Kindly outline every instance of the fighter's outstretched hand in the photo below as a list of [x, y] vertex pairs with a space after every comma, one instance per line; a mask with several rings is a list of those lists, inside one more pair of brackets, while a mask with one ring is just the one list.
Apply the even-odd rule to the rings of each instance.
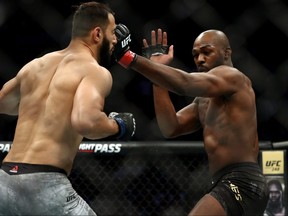
[[143, 39], [142, 55], [147, 58], [153, 61], [167, 65], [171, 63], [173, 59], [174, 55], [174, 49], [173, 45], [168, 46], [167, 34], [168, 33], [164, 31], [163, 32], [161, 28], [157, 29], [157, 34], [156, 36], [156, 31], [154, 30], [151, 31], [151, 44], [148, 43], [147, 39]]

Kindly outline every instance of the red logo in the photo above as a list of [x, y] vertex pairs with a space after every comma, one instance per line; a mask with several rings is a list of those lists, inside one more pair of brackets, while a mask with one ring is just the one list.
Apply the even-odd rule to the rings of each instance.
[[16, 173], [18, 172], [18, 165], [14, 166], [10, 171], [9, 169], [9, 172]]

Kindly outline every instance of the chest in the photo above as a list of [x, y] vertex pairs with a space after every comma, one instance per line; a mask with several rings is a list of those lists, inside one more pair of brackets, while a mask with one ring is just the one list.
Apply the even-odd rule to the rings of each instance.
[[227, 112], [227, 108], [229, 105], [229, 101], [228, 103], [227, 99], [223, 98], [219, 97], [221, 98], [199, 98], [198, 105], [198, 113], [200, 121], [203, 124], [201, 125], [206, 125], [210, 123], [212, 124], [213, 123], [218, 121], [218, 119], [223, 118], [223, 115]]

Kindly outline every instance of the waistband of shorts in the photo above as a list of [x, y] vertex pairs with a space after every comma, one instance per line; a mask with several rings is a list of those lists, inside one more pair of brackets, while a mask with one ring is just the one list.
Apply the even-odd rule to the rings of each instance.
[[8, 162], [3, 162], [1, 166], [1, 169], [5, 171], [7, 173], [11, 175], [24, 174], [36, 173], [43, 172], [54, 172], [61, 173], [67, 175], [66, 171], [65, 170], [54, 166], [41, 164], [32, 164], [26, 163]]
[[262, 173], [260, 167], [258, 163], [252, 162], [240, 162], [242, 163], [237, 163], [228, 165], [219, 170], [215, 173], [214, 173], [212, 177], [213, 181], [217, 181], [219, 179], [224, 175], [226, 174], [234, 171], [239, 172], [250, 172], [252, 171]]

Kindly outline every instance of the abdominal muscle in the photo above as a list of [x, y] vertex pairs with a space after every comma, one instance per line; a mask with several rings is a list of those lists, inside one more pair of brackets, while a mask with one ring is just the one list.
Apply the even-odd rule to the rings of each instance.
[[219, 143], [219, 141], [211, 136], [206, 136], [204, 140], [204, 146], [207, 153], [209, 166], [209, 169], [212, 175], [219, 170], [230, 164], [246, 162], [253, 162], [257, 163], [257, 158], [255, 152], [252, 148], [249, 143], [239, 143], [239, 141], [230, 141], [229, 143], [229, 139], [230, 138], [226, 137], [227, 139], [225, 143]]

